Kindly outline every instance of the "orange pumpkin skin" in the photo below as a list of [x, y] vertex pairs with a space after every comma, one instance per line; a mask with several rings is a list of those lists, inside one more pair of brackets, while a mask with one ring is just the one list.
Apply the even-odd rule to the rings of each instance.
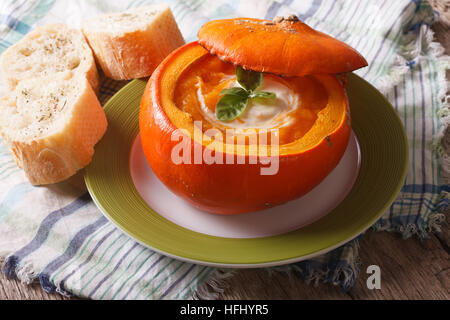
[[[145, 155], [152, 169], [159, 179], [174, 193], [201, 210], [219, 214], [236, 214], [260, 210], [283, 203], [296, 198], [308, 192], [323, 180], [336, 166], [340, 160], [347, 146], [351, 130], [348, 104], [343, 86], [338, 85], [343, 94], [347, 117], [343, 118], [337, 129], [330, 133], [328, 137], [317, 144], [311, 149], [295, 154], [279, 154], [279, 172], [274, 175], [261, 175], [260, 170], [269, 165], [255, 164], [250, 164], [249, 156], [245, 156], [245, 164], [175, 164], [171, 158], [172, 149], [180, 142], [171, 140], [172, 133], [177, 129], [165, 112], [161, 95], [161, 89], [164, 85], [161, 80], [168, 66], [187, 51], [198, 44], [194, 42], [177, 49], [162, 62], [150, 78], [141, 101], [139, 121], [142, 144]], [[201, 148], [203, 153], [206, 147], [191, 139], [191, 159], [194, 159], [194, 144]]]
[[367, 66], [367, 60], [352, 47], [328, 35], [313, 29], [300, 21], [282, 21], [277, 23], [267, 20], [248, 18], [235, 18], [209, 21], [200, 28], [198, 32], [199, 43], [212, 54], [216, 55], [224, 61], [235, 64], [254, 71], [278, 74], [288, 76], [302, 76], [312, 74], [335, 74], [349, 72]]

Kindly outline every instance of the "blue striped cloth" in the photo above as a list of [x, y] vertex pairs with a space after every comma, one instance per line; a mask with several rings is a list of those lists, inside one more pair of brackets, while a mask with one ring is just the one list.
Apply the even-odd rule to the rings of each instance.
[[[187, 42], [195, 40], [197, 28], [210, 19], [245, 16], [271, 19], [277, 15], [295, 14], [312, 27], [332, 35], [354, 47], [367, 58], [370, 66], [356, 72], [383, 92], [395, 107], [406, 128], [410, 146], [410, 163], [405, 183], [397, 199], [374, 226], [375, 230], [400, 231], [404, 237], [415, 235], [425, 239], [430, 232], [438, 230], [449, 201], [449, 158], [439, 142], [449, 122], [445, 75], [450, 63], [441, 46], [433, 41], [430, 27], [438, 18], [427, 1], [410, 0], [307, 0], [303, 1], [283, 0], [215, 0], [168, 1]], [[232, 274], [228, 271], [178, 261], [147, 249], [125, 235], [104, 218], [88, 196], [81, 173], [63, 183], [45, 187], [32, 187], [15, 165], [4, 144], [0, 140], [0, 258], [3, 262], [2, 271], [4, 275], [28, 282], [38, 279], [45, 290], [98, 299], [164, 299], [215, 298], [223, 289], [227, 277]], [[61, 22], [78, 28], [85, 17], [108, 11], [116, 11], [153, 3], [147, 0], [107, 1], [3, 0], [0, 4], [0, 53], [19, 40], [37, 25]], [[352, 287], [358, 274], [358, 238], [332, 252], [310, 260], [292, 264], [275, 270], [295, 273], [310, 282], [327, 282], [348, 289]], [[126, 83], [103, 79], [100, 99], [103, 104]]]

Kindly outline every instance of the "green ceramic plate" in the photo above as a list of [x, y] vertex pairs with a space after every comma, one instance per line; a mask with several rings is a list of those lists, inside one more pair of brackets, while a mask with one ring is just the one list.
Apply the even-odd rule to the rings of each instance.
[[186, 229], [166, 219], [149, 207], [137, 191], [130, 174], [129, 164], [130, 150], [139, 130], [138, 126], [139, 104], [146, 82], [141, 80], [134, 80], [118, 92], [104, 107], [109, 123], [108, 130], [101, 142], [97, 145], [94, 158], [85, 171], [86, 184], [95, 203], [108, 219], [126, 233], [144, 245], [163, 254], [183, 260], [208, 265], [232, 267], [255, 267], [279, 265], [307, 259], [335, 248], [354, 238], [372, 225], [392, 203], [403, 184], [406, 173], [408, 160], [408, 148], [406, 136], [402, 124], [395, 111], [386, 98], [367, 82], [352, 73], [349, 77], [347, 92], [351, 108], [353, 130], [358, 139], [361, 153], [360, 171], [352, 189], [343, 201], [326, 216], [307, 226], [291, 232], [273, 236], [241, 239], [212, 236]]

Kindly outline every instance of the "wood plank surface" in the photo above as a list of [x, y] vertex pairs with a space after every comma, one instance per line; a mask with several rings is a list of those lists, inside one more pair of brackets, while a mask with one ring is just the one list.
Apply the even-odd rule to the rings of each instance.
[[[369, 231], [363, 237], [360, 245], [361, 273], [354, 288], [346, 293], [336, 286], [320, 284], [316, 285], [308, 284], [294, 275], [286, 276], [279, 273], [270, 274], [264, 269], [249, 269], [237, 271], [235, 275], [228, 280], [228, 286], [220, 296], [220, 299], [370, 299], [450, 299], [450, 263], [449, 240], [450, 230], [448, 220], [444, 225], [441, 234], [432, 235], [430, 240], [420, 241], [414, 238], [402, 240], [399, 235], [385, 232], [376, 233]], [[44, 300], [61, 300], [68, 299], [56, 293], [49, 294], [45, 293], [38, 283], [28, 285], [0, 276], [0, 300], [9, 299]], [[441, 21], [433, 26], [435, 33], [435, 38], [443, 44], [447, 52], [450, 52], [450, 0], [432, 0], [432, 4], [441, 14]], [[368, 290], [366, 283], [367, 279], [366, 268], [370, 265], [378, 265], [381, 270], [381, 290]]]
[[[295, 276], [286, 277], [280, 274], [275, 273], [270, 277], [265, 269], [239, 271], [230, 281], [230, 286], [220, 298], [227, 299], [450, 299], [449, 284], [450, 268], [449, 253], [444, 250], [438, 238], [434, 236], [429, 240], [422, 242], [413, 238], [403, 241], [397, 234], [368, 232], [362, 239], [360, 249], [360, 255], [362, 263], [360, 275], [354, 288], [346, 293], [338, 287], [322, 284], [317, 286], [309, 285]], [[366, 267], [373, 264], [379, 266], [381, 270], [381, 290], [369, 290], [366, 284], [367, 278]]]

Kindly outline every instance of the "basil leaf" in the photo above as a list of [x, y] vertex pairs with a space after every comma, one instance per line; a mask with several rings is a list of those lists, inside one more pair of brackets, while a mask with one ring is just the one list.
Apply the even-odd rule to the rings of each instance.
[[277, 97], [274, 93], [262, 91], [254, 91], [261, 86], [263, 79], [263, 73], [255, 72], [250, 70], [246, 70], [239, 66], [236, 66], [236, 74], [237, 80], [242, 87], [236, 87], [223, 89], [220, 93], [222, 96], [216, 105], [215, 114], [218, 120], [223, 121], [230, 121], [240, 116], [246, 109], [249, 99], [258, 99], [264, 102], [270, 99], [274, 99]]
[[263, 77], [263, 73], [261, 73], [249, 70], [246, 70], [239, 66], [238, 67], [237, 65], [235, 73], [236, 71], [237, 80], [241, 86], [247, 90], [252, 91], [259, 87], [262, 83]]
[[276, 94], [271, 92], [259, 91], [255, 91], [257, 92], [252, 92], [252, 95], [251, 93], [250, 98], [265, 99], [276, 99]]
[[237, 94], [226, 94], [220, 98], [216, 106], [215, 110], [215, 114], [218, 120], [223, 121], [230, 121], [236, 118], [241, 115], [244, 111], [248, 103], [248, 96], [244, 89], [245, 95]]
[[249, 94], [248, 93], [245, 89], [238, 87], [231, 87], [233, 88], [228, 88], [224, 89], [219, 93], [222, 95], [227, 95], [225, 94], [232, 95], [238, 95], [244, 97], [248, 97]]

